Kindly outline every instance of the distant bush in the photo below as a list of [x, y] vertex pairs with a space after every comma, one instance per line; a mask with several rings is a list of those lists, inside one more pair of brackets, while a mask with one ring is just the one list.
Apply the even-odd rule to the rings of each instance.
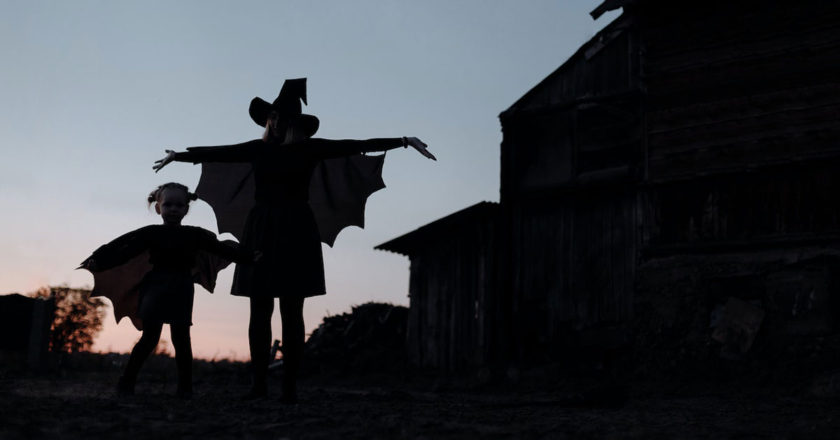
[[101, 298], [90, 298], [90, 289], [72, 288], [64, 286], [44, 287], [30, 294], [29, 297], [50, 299], [54, 300], [54, 318], [51, 326], [50, 343], [50, 350], [56, 352], [73, 352], [86, 351], [90, 349], [97, 334], [101, 331], [105, 314], [105, 303]]
[[313, 331], [306, 343], [305, 352], [305, 367], [312, 372], [377, 372], [400, 371], [404, 369], [407, 362], [405, 351], [406, 330], [408, 311], [406, 307], [382, 303], [369, 302], [352, 308], [350, 313], [325, 317], [321, 325]]

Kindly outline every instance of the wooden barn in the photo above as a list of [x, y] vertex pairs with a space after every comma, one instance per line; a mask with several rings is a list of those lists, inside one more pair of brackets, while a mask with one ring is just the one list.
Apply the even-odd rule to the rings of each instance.
[[[635, 294], [637, 333], [643, 347], [661, 347], [664, 357], [678, 352], [688, 363], [729, 350], [731, 355], [776, 358], [785, 350], [806, 349], [820, 337], [837, 334], [837, 275], [840, 225], [839, 180], [836, 171], [840, 158], [840, 6], [835, 1], [683, 2], [641, 1], [625, 8], [624, 15], [633, 17], [638, 29], [643, 86], [643, 168], [638, 195], [640, 257]], [[720, 334], [709, 345], [710, 327], [730, 326]], [[737, 303], [750, 305], [731, 316]]]
[[638, 217], [636, 213], [636, 183], [640, 179], [642, 150], [640, 117], [642, 101], [638, 36], [631, 17], [621, 16], [608, 25], [557, 69], [500, 115], [503, 134], [501, 149], [501, 204], [510, 228], [506, 231], [511, 261], [507, 285], [512, 298], [516, 344], [513, 358], [521, 361], [538, 362], [558, 360], [565, 356], [570, 346], [587, 345], [594, 338], [600, 344], [620, 343], [633, 310], [632, 295], [638, 243]]
[[[493, 359], [528, 363], [562, 360], [571, 347], [623, 345], [631, 334], [642, 354], [692, 361], [725, 353], [727, 357], [769, 356], [792, 340], [800, 348], [815, 338], [838, 334], [840, 239], [840, 178], [835, 171], [840, 159], [840, 6], [820, 1], [668, 2], [660, 0], [606, 0], [592, 15], [623, 7], [623, 12], [551, 74], [500, 115], [502, 128], [500, 204], [479, 217], [469, 208], [378, 247], [411, 257], [411, 348], [422, 364], [451, 370]], [[461, 235], [463, 231], [478, 231], [477, 224], [492, 224], [496, 231], [486, 237]], [[481, 294], [494, 299], [479, 315], [471, 306]], [[422, 231], [441, 228], [436, 241], [425, 240]], [[461, 217], [458, 229], [446, 226]]]

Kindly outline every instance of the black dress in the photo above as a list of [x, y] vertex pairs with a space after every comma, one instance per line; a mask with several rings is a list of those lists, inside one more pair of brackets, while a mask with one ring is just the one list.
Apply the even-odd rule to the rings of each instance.
[[198, 252], [205, 251], [217, 255], [227, 260], [240, 261], [245, 260], [245, 254], [229, 244], [220, 242], [213, 233], [199, 227], [178, 225], [150, 225], [128, 233], [99, 248], [88, 258], [95, 263], [96, 271], [104, 271], [121, 265], [147, 251], [152, 269], [143, 276], [139, 286], [139, 300], [137, 316], [144, 321], [174, 324], [191, 325], [194, 293], [194, 273]]
[[302, 141], [285, 144], [273, 144], [260, 140], [226, 146], [188, 148], [187, 152], [176, 153], [174, 160], [193, 163], [212, 162], [247, 162], [253, 165], [255, 185], [255, 204], [247, 218], [242, 243], [244, 248], [262, 252], [262, 257], [255, 264], [237, 265], [231, 293], [238, 296], [257, 297], [308, 297], [326, 294], [321, 242], [317, 226], [308, 202], [310, 181], [314, 170], [321, 160], [366, 152], [383, 151], [403, 146], [402, 138], [386, 138], [363, 140], [332, 140], [311, 138]]

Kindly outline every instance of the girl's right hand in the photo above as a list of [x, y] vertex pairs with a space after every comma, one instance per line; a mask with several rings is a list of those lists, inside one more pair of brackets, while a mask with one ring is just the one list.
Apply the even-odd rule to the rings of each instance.
[[436, 157], [431, 153], [427, 151], [427, 145], [416, 137], [405, 137], [405, 144], [409, 145], [415, 149], [421, 154], [429, 159], [436, 160]]
[[159, 160], [155, 161], [155, 165], [153, 167], [154, 171], [157, 172], [165, 166], [174, 160], [175, 154], [174, 150], [164, 150], [167, 154], [165, 157]]

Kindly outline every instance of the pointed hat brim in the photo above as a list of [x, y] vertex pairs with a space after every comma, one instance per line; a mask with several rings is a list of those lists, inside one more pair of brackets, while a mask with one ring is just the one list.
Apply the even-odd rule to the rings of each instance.
[[[249, 108], [249, 114], [253, 121], [262, 127], [265, 127], [269, 113], [277, 109], [270, 103], [256, 96], [251, 102]], [[312, 115], [305, 114], [301, 114], [292, 115], [287, 117], [290, 121], [302, 130], [308, 138], [312, 136], [317, 132], [320, 123], [318, 118]]]

